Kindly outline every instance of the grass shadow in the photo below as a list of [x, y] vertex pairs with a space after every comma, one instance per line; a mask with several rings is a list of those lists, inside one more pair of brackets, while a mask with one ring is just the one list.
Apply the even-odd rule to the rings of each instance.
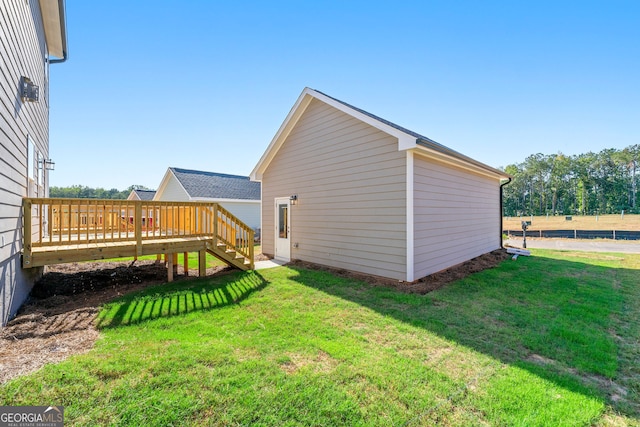
[[477, 273], [426, 295], [406, 294], [391, 288], [340, 278], [334, 281], [319, 281], [315, 273], [303, 267], [293, 266], [297, 273], [292, 279], [301, 284], [356, 303], [382, 314], [430, 331], [444, 338], [480, 352], [507, 364], [521, 368], [571, 391], [603, 399], [617, 411], [634, 418], [640, 418], [640, 385], [637, 367], [638, 339], [640, 335], [638, 316], [640, 312], [640, 291], [636, 290], [638, 270], [581, 262], [576, 258], [570, 260], [541, 256], [521, 258], [516, 262], [506, 261], [496, 268]]
[[221, 276], [214, 279], [210, 278], [199, 279], [155, 286], [122, 297], [110, 302], [103, 307], [97, 319], [97, 328], [103, 329], [135, 324], [156, 319], [185, 315], [189, 313], [212, 310], [240, 303], [252, 294], [266, 287], [268, 283], [261, 275], [254, 271], [250, 271]]

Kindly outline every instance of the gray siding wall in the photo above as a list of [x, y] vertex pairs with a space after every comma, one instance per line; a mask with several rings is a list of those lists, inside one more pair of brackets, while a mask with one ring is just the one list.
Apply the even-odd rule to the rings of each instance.
[[291, 249], [291, 258], [402, 280], [406, 277], [406, 154], [399, 151], [396, 139], [314, 98], [263, 175], [262, 188], [262, 247], [265, 254], [273, 255], [275, 235], [274, 212], [274, 198], [298, 194], [298, 204], [291, 207], [291, 243], [298, 243], [300, 247]]
[[258, 202], [253, 203], [239, 202], [223, 202], [225, 201], [219, 203], [222, 206], [254, 230], [260, 228], [260, 203]]
[[415, 280], [491, 251], [500, 247], [500, 215], [499, 180], [442, 164], [418, 155], [414, 156], [414, 238]]
[[[21, 208], [22, 198], [26, 196], [47, 196], [48, 178], [45, 171], [37, 171], [37, 152], [44, 158], [49, 158], [48, 109], [48, 65], [45, 61], [46, 47], [38, 1], [16, 1], [2, 0], [0, 19], [0, 50], [2, 57], [0, 64], [0, 325], [4, 325], [14, 314], [27, 297], [35, 279], [41, 274], [42, 269], [22, 270], [20, 253], [22, 249], [22, 221]], [[40, 101], [31, 103], [23, 102], [20, 97], [19, 87], [21, 76], [29, 77], [40, 89]], [[40, 186], [36, 179], [29, 189], [27, 168], [35, 172], [45, 173]], [[28, 159], [28, 138], [34, 143], [34, 156]]]

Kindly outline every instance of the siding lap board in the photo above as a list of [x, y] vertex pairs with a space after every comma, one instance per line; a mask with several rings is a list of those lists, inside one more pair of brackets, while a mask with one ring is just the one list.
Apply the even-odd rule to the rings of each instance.
[[404, 280], [406, 272], [406, 192], [405, 154], [398, 151], [398, 140], [314, 98], [310, 103], [263, 174], [262, 184], [263, 252], [273, 255], [275, 234], [274, 213], [274, 198], [298, 194], [298, 204], [291, 207], [291, 243], [299, 243], [299, 247], [291, 249], [291, 257], [333, 267]]
[[[22, 269], [20, 255], [22, 248], [22, 234], [21, 199], [28, 195], [27, 182], [27, 168], [33, 166], [34, 159], [30, 159], [27, 166], [27, 137], [31, 139], [36, 149], [44, 158], [48, 158], [49, 137], [48, 122], [48, 82], [45, 77], [48, 65], [45, 61], [46, 45], [38, 1], [3, 1], [0, 17], [0, 49], [2, 56], [0, 67], [0, 272], [0, 326], [6, 323], [27, 297], [36, 277], [41, 273], [42, 269]], [[21, 76], [29, 77], [40, 89], [40, 100], [36, 102], [23, 102], [19, 95], [19, 84]], [[43, 170], [45, 193], [48, 182], [48, 175]]]
[[450, 167], [421, 156], [415, 156], [414, 165], [414, 240], [415, 278], [423, 277], [499, 248], [500, 238], [499, 221], [500, 217], [499, 194], [499, 181], [461, 169]]

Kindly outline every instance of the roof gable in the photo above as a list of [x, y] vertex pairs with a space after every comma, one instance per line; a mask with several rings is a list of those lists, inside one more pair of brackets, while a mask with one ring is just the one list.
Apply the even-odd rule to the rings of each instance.
[[136, 194], [139, 199], [145, 201], [152, 201], [157, 191], [153, 190], [133, 189], [132, 191]]
[[193, 170], [177, 168], [169, 168], [191, 199], [202, 199], [200, 198], [212, 199], [253, 200], [259, 201], [261, 196], [260, 183], [250, 181], [249, 177], [211, 172]]
[[305, 88], [292, 108], [288, 115], [250, 175], [251, 180], [260, 181], [264, 172], [277, 153], [300, 118], [310, 103], [312, 99], [317, 99], [398, 139], [398, 150], [415, 150], [428, 155], [433, 154], [435, 158], [460, 166], [475, 169], [504, 178], [509, 178], [507, 174], [473, 159], [434, 141], [429, 138], [400, 126], [314, 89]]

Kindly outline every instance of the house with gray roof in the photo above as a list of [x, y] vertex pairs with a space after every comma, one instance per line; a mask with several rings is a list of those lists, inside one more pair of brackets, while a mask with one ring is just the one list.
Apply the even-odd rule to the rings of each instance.
[[157, 190], [153, 200], [164, 201], [204, 201], [218, 203], [253, 229], [260, 229], [261, 183], [250, 181], [249, 177], [212, 172], [170, 167], [165, 174]]
[[133, 189], [130, 193], [127, 199], [128, 200], [135, 200], [150, 201], [154, 199], [156, 192], [155, 190], [135, 189]]
[[316, 90], [305, 88], [249, 176], [262, 184], [262, 250], [264, 254], [286, 261], [293, 259], [410, 282], [502, 247], [501, 190], [511, 179], [504, 172], [470, 158], [431, 139]]

